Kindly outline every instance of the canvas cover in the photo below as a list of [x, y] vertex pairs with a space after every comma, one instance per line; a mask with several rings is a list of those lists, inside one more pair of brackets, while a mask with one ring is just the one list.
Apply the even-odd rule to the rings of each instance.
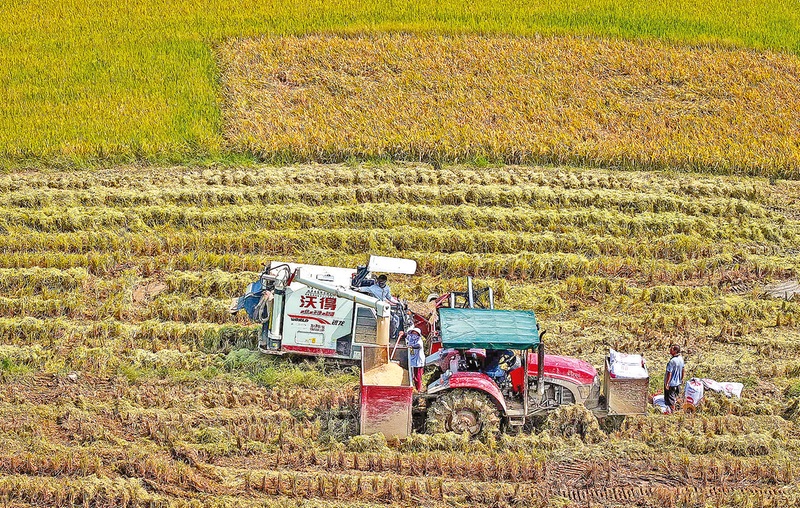
[[252, 283], [248, 284], [246, 295], [238, 298], [238, 301], [234, 304], [232, 304], [230, 311], [235, 314], [238, 310], [245, 309], [250, 319], [255, 320], [254, 314], [256, 306], [257, 306], [263, 295], [262, 282], [260, 278]]
[[537, 322], [533, 311], [520, 311], [473, 309], [456, 309], [444, 308], [439, 310], [441, 323], [442, 348], [466, 349], [473, 348], [523, 350], [532, 348], [539, 344], [539, 338]]
[[367, 268], [370, 272], [375, 272], [412, 275], [416, 272], [417, 265], [416, 261], [407, 259], [370, 255]]

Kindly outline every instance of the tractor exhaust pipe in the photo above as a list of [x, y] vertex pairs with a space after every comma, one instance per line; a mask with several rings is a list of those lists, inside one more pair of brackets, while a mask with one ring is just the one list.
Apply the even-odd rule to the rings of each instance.
[[545, 360], [544, 345], [540, 338], [540, 343], [538, 347], [537, 356], [537, 392], [539, 396], [540, 402], [544, 395], [544, 362]]

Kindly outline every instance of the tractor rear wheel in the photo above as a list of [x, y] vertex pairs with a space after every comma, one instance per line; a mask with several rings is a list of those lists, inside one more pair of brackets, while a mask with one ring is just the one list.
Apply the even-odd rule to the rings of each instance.
[[430, 434], [452, 432], [470, 437], [496, 435], [499, 431], [500, 420], [497, 408], [492, 400], [486, 394], [473, 390], [454, 389], [439, 396], [428, 410], [427, 419], [427, 432]]

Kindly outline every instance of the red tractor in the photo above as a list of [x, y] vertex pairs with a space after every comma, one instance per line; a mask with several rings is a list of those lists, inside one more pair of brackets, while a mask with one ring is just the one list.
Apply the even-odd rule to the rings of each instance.
[[601, 385], [596, 369], [590, 364], [579, 359], [545, 354], [534, 312], [508, 310], [448, 309], [439, 310], [442, 341], [442, 349], [430, 357], [428, 363], [436, 365], [442, 374], [427, 387], [425, 397], [431, 398], [426, 426], [429, 432], [455, 432], [475, 435], [483, 430], [496, 431], [502, 419], [508, 426], [522, 426], [529, 417], [541, 415], [561, 405], [579, 403], [594, 411], [601, 405]]
[[[453, 432], [475, 436], [498, 431], [502, 427], [522, 427], [529, 418], [545, 415], [562, 405], [580, 404], [599, 416], [642, 413], [646, 410], [648, 379], [616, 379], [609, 376], [607, 365], [604, 384], [593, 365], [580, 359], [546, 354], [534, 313], [530, 311], [509, 311], [486, 309], [467, 309], [441, 308], [438, 312], [442, 349], [428, 358], [427, 365], [434, 365], [437, 373], [422, 393], [412, 395], [411, 385], [377, 387], [364, 384], [362, 376], [361, 433], [386, 431], [399, 436], [398, 428], [411, 429], [411, 405], [413, 399], [423, 400], [427, 407], [426, 429], [428, 433]], [[375, 366], [362, 364], [362, 373]], [[404, 423], [398, 426], [398, 418]]]

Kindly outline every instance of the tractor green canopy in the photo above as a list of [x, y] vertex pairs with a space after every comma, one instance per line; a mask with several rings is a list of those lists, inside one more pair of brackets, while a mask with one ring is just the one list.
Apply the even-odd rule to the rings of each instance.
[[536, 347], [539, 343], [539, 337], [538, 328], [534, 312], [530, 311], [521, 311], [443, 308], [439, 310], [441, 324], [442, 348], [468, 349], [473, 348], [524, 350]]

